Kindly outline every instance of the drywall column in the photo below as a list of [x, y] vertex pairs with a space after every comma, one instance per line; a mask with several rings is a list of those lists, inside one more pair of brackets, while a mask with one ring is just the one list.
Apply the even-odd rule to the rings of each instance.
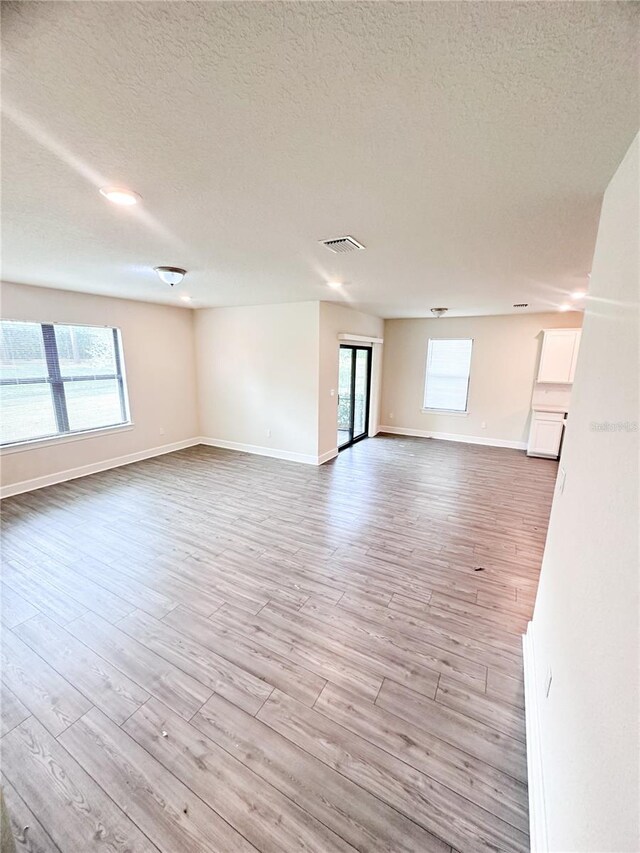
[[639, 235], [640, 144], [637, 136], [605, 193], [595, 252], [588, 303], [560, 471], [551, 516], [537, 600], [526, 644], [528, 734], [533, 850], [596, 852], [640, 851], [639, 720], [639, 561], [638, 546], [639, 366], [638, 296], [640, 276]]
[[372, 353], [371, 382], [369, 412], [369, 427], [368, 434], [371, 438], [379, 433], [380, 423], [380, 414], [382, 390], [383, 343], [374, 343], [372, 346]]

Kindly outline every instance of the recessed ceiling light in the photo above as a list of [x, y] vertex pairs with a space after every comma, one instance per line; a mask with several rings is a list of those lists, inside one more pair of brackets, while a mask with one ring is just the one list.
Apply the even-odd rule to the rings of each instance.
[[439, 318], [445, 314], [448, 310], [448, 308], [444, 307], [436, 307], [430, 309], [432, 314], [437, 318]]
[[567, 303], [563, 303], [565, 304], [560, 305], [558, 310], [562, 312], [565, 312], [571, 310], [571, 305]]
[[179, 284], [187, 273], [185, 269], [169, 266], [159, 266], [154, 268], [161, 281], [172, 286]]
[[577, 290], [571, 293], [571, 299], [576, 300], [586, 297], [586, 291], [582, 290]]
[[336, 290], [341, 288], [342, 286], [342, 282], [336, 281], [329, 281], [330, 282], [327, 282], [328, 287], [329, 287]]
[[123, 188], [113, 187], [104, 187], [100, 189], [100, 193], [106, 198], [113, 203], [122, 206], [132, 206], [138, 203], [141, 199], [140, 195], [132, 191]]

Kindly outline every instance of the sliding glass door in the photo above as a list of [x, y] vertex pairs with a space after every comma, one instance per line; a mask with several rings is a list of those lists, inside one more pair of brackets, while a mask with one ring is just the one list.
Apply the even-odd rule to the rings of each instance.
[[370, 386], [371, 348], [341, 345], [339, 356], [338, 413], [337, 443], [340, 450], [367, 436], [368, 430]]

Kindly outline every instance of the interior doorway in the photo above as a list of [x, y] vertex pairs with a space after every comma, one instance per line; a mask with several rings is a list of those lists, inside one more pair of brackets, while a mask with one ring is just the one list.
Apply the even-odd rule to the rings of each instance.
[[371, 347], [341, 345], [339, 355], [338, 408], [337, 435], [337, 444], [339, 451], [368, 436], [371, 372]]

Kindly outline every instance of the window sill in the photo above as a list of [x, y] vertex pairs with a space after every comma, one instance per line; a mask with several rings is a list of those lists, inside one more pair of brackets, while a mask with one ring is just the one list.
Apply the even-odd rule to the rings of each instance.
[[421, 412], [427, 414], [434, 414], [451, 415], [459, 417], [466, 417], [469, 415], [469, 411], [461, 412], [461, 411], [441, 409], [430, 408], [426, 408], [422, 407]]
[[131, 422], [113, 426], [75, 432], [62, 435], [53, 436], [17, 442], [0, 447], [0, 456], [8, 455], [13, 453], [31, 450], [97, 437], [133, 430], [135, 425]]

